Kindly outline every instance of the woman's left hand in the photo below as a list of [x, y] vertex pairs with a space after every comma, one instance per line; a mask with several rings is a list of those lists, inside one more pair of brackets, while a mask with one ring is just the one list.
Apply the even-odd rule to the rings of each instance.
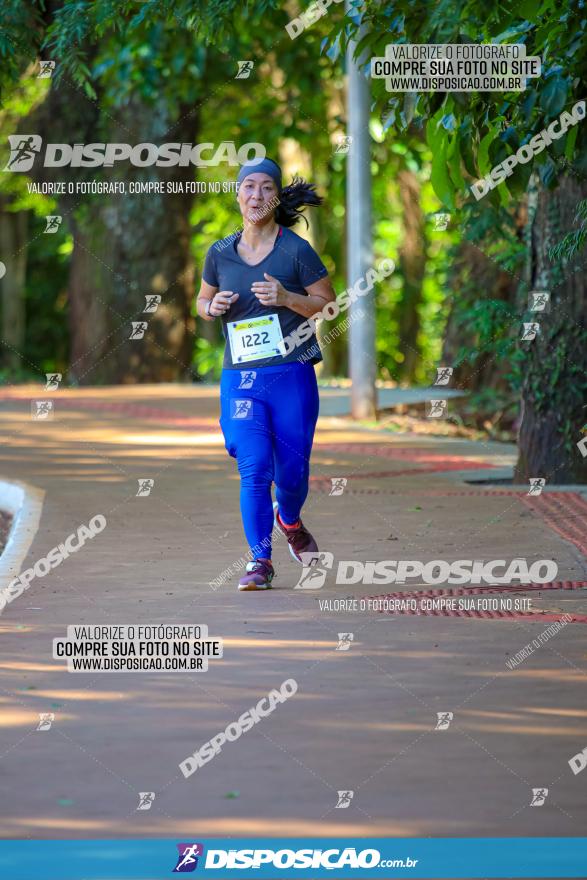
[[286, 306], [287, 292], [280, 282], [275, 278], [264, 272], [265, 282], [254, 282], [251, 289], [261, 304], [265, 306]]

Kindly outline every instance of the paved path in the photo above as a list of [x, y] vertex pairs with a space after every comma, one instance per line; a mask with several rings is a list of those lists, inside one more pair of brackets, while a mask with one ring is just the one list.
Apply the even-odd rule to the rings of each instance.
[[[421, 404], [433, 398], [442, 398], [446, 399], [466, 396], [466, 392], [442, 387], [430, 388], [412, 388], [408, 389], [380, 387], [377, 390], [377, 406], [381, 409], [394, 407], [400, 405], [406, 405]], [[350, 388], [321, 388], [321, 416], [342, 416], [350, 414]]]
[[[387, 594], [399, 588], [387, 585], [335, 585], [331, 573], [318, 591], [293, 590], [300, 573], [281, 541], [275, 547], [276, 588], [268, 593], [237, 594], [232, 576], [214, 591], [209, 584], [244, 555], [235, 464], [226, 454], [217, 424], [217, 388], [174, 386], [59, 391], [53, 421], [31, 420], [29, 398], [49, 396], [15, 388], [0, 396], [3, 441], [0, 478], [23, 480], [46, 492], [40, 527], [24, 564], [31, 565], [97, 513], [106, 516], [107, 528], [7, 607], [0, 619], [2, 639], [0, 750], [5, 791], [2, 832], [7, 837], [103, 837], [253, 835], [581, 836], [585, 830], [585, 774], [573, 775], [567, 761], [587, 745], [585, 626], [571, 623], [513, 670], [505, 662], [545, 630], [548, 620], [538, 618], [486, 619], [324, 611], [324, 601]], [[576, 492], [523, 500], [526, 490], [465, 484], [469, 474], [496, 473], [513, 463], [511, 446], [360, 430], [341, 419], [322, 418], [317, 433], [310, 494], [303, 518], [336, 560], [554, 558], [561, 581], [586, 582], [585, 503]], [[52, 638], [64, 635], [67, 624], [126, 624], [199, 623], [224, 640], [224, 657], [204, 673], [69, 674], [51, 655]], [[178, 764], [287, 678], [298, 681], [298, 693], [187, 780], [179, 773]], [[533, 610], [551, 616], [587, 614], [586, 589], [531, 591]], [[157, 793], [151, 810], [136, 811], [140, 791]], [[56, 714], [50, 731], [35, 731], [41, 711]], [[544, 806], [531, 808], [532, 788], [549, 788]], [[349, 808], [336, 808], [338, 790], [355, 791]], [[348, 479], [342, 496], [329, 495], [333, 476]], [[138, 479], [155, 480], [149, 497], [137, 497]], [[355, 634], [349, 651], [336, 650], [341, 631]], [[448, 730], [436, 730], [438, 712], [453, 712]]]

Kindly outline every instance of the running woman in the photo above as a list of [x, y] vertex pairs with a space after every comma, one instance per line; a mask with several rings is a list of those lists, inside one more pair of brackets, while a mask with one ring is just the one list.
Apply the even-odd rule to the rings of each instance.
[[[322, 360], [315, 333], [284, 355], [281, 341], [336, 298], [326, 268], [311, 246], [290, 229], [301, 217], [303, 205], [320, 205], [322, 200], [315, 192], [315, 186], [295, 178], [290, 186], [283, 187], [281, 169], [273, 160], [243, 164], [237, 179], [237, 199], [243, 220], [242, 231], [219, 241], [209, 248], [202, 273], [203, 279], [197, 299], [198, 316], [209, 321], [220, 317], [226, 342], [220, 392], [221, 413], [220, 424], [228, 453], [236, 459], [240, 476], [240, 507], [245, 534], [252, 557], [238, 585], [238, 590], [263, 590], [270, 587], [273, 576], [271, 537], [274, 524], [286, 536], [292, 556], [302, 563], [302, 552], [317, 553], [317, 543], [301, 521], [301, 510], [308, 493], [309, 461], [320, 404], [314, 365]], [[276, 503], [272, 505], [271, 483], [275, 482]]]

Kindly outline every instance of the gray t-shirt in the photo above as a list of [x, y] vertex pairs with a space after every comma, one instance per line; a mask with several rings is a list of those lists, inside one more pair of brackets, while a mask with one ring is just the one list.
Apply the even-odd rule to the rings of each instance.
[[[327, 275], [328, 271], [310, 244], [288, 228], [280, 226], [273, 250], [257, 265], [251, 267], [238, 255], [237, 246], [240, 235], [217, 241], [207, 252], [202, 275], [205, 282], [221, 290], [229, 290], [239, 294], [239, 298], [222, 317], [222, 329], [226, 342], [223, 367], [227, 369], [243, 369], [243, 363], [233, 363], [226, 325], [235, 321], [272, 314], [277, 314], [284, 339], [308, 319], [285, 307], [263, 306], [250, 288], [254, 282], [265, 282], [264, 272], [279, 280], [287, 291], [307, 295], [306, 288]], [[296, 347], [287, 355], [279, 355], [252, 361], [244, 365], [252, 368], [278, 365], [299, 360], [305, 353], [311, 355], [304, 359], [316, 364], [323, 359], [314, 333], [307, 340]]]

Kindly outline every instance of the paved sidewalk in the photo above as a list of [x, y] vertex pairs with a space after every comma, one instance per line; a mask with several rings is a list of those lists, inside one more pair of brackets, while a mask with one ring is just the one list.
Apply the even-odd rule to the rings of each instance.
[[[390, 408], [399, 405], [408, 405], [421, 404], [433, 398], [441, 397], [446, 399], [466, 396], [466, 392], [441, 386], [434, 388], [412, 388], [408, 389], [380, 387], [377, 388], [377, 405], [378, 409]], [[321, 389], [321, 416], [342, 416], [350, 414], [350, 388], [344, 387], [330, 387]]]
[[[237, 465], [226, 453], [217, 423], [217, 388], [167, 385], [65, 390], [55, 393], [55, 419], [32, 421], [29, 400], [50, 397], [29, 387], [0, 391], [2, 436], [0, 479], [20, 480], [46, 492], [40, 526], [23, 566], [28, 567], [97, 514], [105, 515], [108, 527], [7, 607], [0, 617], [2, 639], [0, 751], [5, 789], [2, 832], [8, 838], [262, 836], [582, 836], [585, 825], [585, 774], [574, 775], [567, 762], [587, 745], [587, 711], [583, 694], [587, 672], [584, 623], [571, 623], [512, 670], [505, 663], [562, 614], [587, 615], [587, 589], [525, 591], [537, 616], [492, 619], [324, 610], [324, 601], [413, 591], [413, 586], [335, 584], [331, 572], [320, 591], [293, 590], [301, 573], [281, 540], [275, 545], [276, 589], [265, 593], [237, 593], [234, 574], [215, 591], [209, 585], [246, 553], [239, 517]], [[548, 488], [540, 499], [527, 498], [525, 488], [470, 484], [462, 480], [500, 473], [514, 463], [514, 448], [501, 444], [360, 430], [341, 418], [324, 417], [319, 423], [312, 463], [312, 484], [303, 519], [336, 560], [555, 559], [560, 580], [576, 587], [587, 580], [585, 525], [587, 505], [579, 493]], [[150, 673], [70, 674], [52, 655], [52, 638], [64, 635], [67, 624], [141, 624], [208, 624], [210, 634], [224, 639], [224, 657], [203, 673]], [[298, 681], [298, 693], [186, 780], [178, 769], [182, 761], [288, 677]], [[157, 793], [151, 809], [138, 811], [139, 791]], [[41, 711], [56, 714], [50, 731], [36, 731]], [[530, 807], [533, 788], [549, 789], [543, 807]], [[155, 480], [150, 495], [137, 498], [138, 479]], [[336, 809], [339, 791], [355, 792], [349, 807]], [[355, 634], [349, 650], [335, 650], [342, 632]], [[330, 495], [333, 477], [348, 479], [342, 495]], [[438, 713], [454, 713], [447, 730], [436, 730]]]

